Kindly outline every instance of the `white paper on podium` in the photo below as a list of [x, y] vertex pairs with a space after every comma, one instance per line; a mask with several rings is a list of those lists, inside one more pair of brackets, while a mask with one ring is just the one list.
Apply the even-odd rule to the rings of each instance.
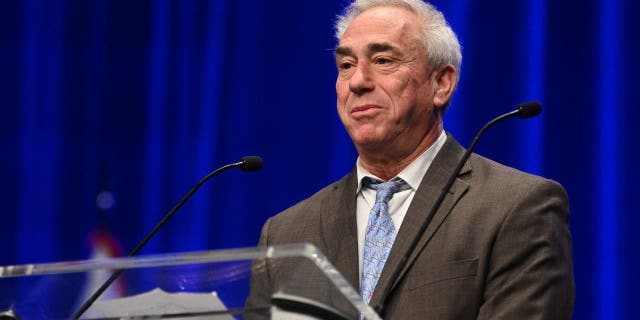
[[[135, 317], [142, 316], [185, 313], [194, 312], [223, 311], [227, 309], [215, 292], [207, 293], [189, 293], [185, 292], [173, 293], [168, 293], [159, 288], [157, 288], [145, 293], [116, 299], [98, 301], [88, 310], [86, 318], [107, 317], [122, 317], [123, 315]], [[179, 318], [171, 318], [174, 319], [202, 319], [233, 320], [234, 318], [230, 315], [218, 315], [214, 316], [209, 315], [202, 316]]]

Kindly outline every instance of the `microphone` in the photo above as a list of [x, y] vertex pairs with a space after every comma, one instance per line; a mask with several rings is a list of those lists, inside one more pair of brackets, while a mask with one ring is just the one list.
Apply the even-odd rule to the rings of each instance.
[[242, 171], [248, 172], [252, 171], [256, 171], [262, 168], [263, 164], [263, 161], [261, 157], [257, 156], [246, 156], [242, 158], [240, 162], [239, 167]]
[[398, 266], [394, 269], [389, 282], [384, 289], [379, 305], [376, 308], [376, 312], [382, 317], [384, 317], [385, 305], [386, 301], [395, 288], [394, 284], [397, 280], [403, 267], [407, 262], [408, 258], [415, 249], [420, 239], [427, 228], [430, 222], [442, 203], [465, 163], [466, 163], [480, 138], [488, 128], [500, 121], [517, 116], [522, 119], [526, 119], [538, 115], [542, 110], [541, 104], [536, 101], [528, 101], [520, 104], [512, 111], [497, 117], [490, 121], [481, 128], [453, 171], [442, 191], [423, 222], [416, 235], [413, 239]]
[[[234, 168], [239, 168], [244, 172], [256, 171], [262, 168], [263, 162], [262, 158], [258, 156], [245, 156], [238, 162], [225, 165], [209, 173], [203, 178], [165, 215], [145, 238], [129, 253], [128, 257], [135, 256], [157, 232], [184, 204], [204, 183], [214, 176], [224, 171]], [[114, 272], [93, 294], [89, 297], [72, 317], [73, 320], [79, 319], [84, 313], [117, 278], [124, 270], [121, 269]]]
[[535, 101], [529, 101], [518, 105], [516, 110], [519, 117], [523, 119], [536, 116], [541, 113], [542, 109], [541, 105], [539, 102]]

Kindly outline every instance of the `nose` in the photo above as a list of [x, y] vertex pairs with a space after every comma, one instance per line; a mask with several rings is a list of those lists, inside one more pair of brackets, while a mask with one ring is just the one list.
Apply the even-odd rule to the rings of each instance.
[[355, 67], [356, 69], [353, 74], [349, 81], [349, 87], [352, 92], [358, 95], [361, 95], [365, 93], [373, 90], [375, 86], [372, 78], [371, 71], [366, 63], [361, 62]]

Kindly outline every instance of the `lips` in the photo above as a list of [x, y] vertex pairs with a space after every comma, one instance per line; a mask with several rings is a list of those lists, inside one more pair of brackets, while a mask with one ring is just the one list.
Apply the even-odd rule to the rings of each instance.
[[355, 117], [372, 115], [383, 108], [381, 106], [370, 104], [366, 104], [368, 105], [362, 105], [354, 107], [351, 111], [351, 115]]

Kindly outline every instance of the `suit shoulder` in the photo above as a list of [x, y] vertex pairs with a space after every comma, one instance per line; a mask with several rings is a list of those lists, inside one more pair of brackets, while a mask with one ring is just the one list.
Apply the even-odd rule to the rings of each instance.
[[480, 183], [485, 187], [494, 189], [498, 188], [504, 190], [506, 194], [516, 195], [520, 193], [527, 193], [533, 190], [542, 188], [553, 192], [557, 192], [562, 193], [566, 198], [566, 190], [556, 181], [522, 171], [512, 167], [507, 166], [477, 154], [473, 154], [470, 159], [473, 170], [472, 171], [470, 181]]
[[479, 176], [476, 178], [483, 178], [480, 180], [488, 180], [494, 183], [499, 182], [510, 184], [522, 184], [529, 185], [544, 184], [555, 185], [561, 188], [563, 187], [558, 182], [511, 167], [505, 165], [490, 159], [474, 153], [470, 159], [473, 170], [473, 174]]
[[328, 185], [318, 191], [314, 194], [279, 213], [272, 218], [273, 222], [291, 223], [301, 219], [307, 220], [310, 218], [319, 214], [322, 206], [327, 201], [329, 201], [335, 198], [337, 193], [348, 187], [347, 186], [349, 174], [339, 180]]

